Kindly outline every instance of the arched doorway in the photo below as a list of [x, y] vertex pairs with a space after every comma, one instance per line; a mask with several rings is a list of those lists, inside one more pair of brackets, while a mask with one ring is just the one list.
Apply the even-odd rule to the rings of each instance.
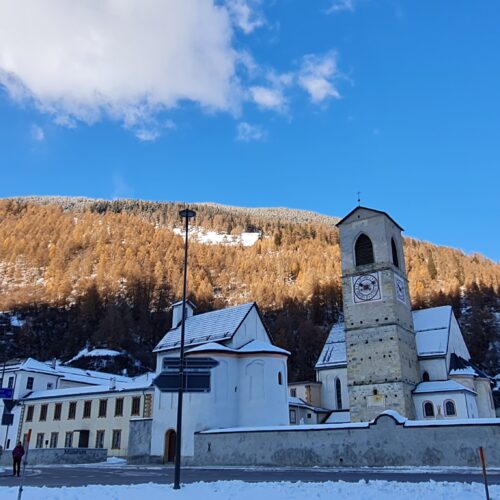
[[171, 462], [175, 462], [176, 446], [176, 433], [174, 429], [170, 429], [165, 432], [164, 443], [164, 455], [163, 459], [164, 463]]

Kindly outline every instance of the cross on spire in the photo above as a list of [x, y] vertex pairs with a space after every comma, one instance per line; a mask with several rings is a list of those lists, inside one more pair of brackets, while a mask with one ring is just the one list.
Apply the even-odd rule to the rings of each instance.
[[361, 204], [361, 198], [360, 196], [361, 192], [359, 190], [357, 193], [357, 198], [358, 206], [362, 205]]

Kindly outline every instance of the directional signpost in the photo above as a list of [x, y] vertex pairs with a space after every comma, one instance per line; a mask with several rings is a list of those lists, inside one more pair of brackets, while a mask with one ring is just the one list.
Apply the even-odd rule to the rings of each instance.
[[0, 399], [12, 399], [13, 395], [13, 389], [11, 388], [0, 388]]
[[[183, 379], [183, 392], [210, 392], [211, 382], [211, 369], [219, 364], [217, 361], [211, 358], [187, 358], [184, 360]], [[162, 392], [179, 392], [180, 372], [181, 363], [180, 358], [163, 358], [163, 371], [153, 380], [153, 384]]]

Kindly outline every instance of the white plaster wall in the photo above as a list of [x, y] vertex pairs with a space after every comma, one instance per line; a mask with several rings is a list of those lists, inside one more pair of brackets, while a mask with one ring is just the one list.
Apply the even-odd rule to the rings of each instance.
[[249, 312], [245, 319], [235, 333], [233, 337], [226, 345], [231, 348], [238, 349], [252, 340], [260, 340], [271, 344], [271, 341], [255, 307], [249, 311]]
[[493, 402], [492, 397], [490, 383], [488, 379], [480, 378], [476, 378], [475, 381], [474, 388], [477, 393], [477, 404], [480, 418], [493, 418], [496, 416]]
[[[470, 410], [469, 410], [465, 394], [461, 393], [432, 393], [430, 394], [414, 394], [413, 398], [415, 406], [417, 420], [429, 420], [442, 419], [446, 420], [453, 419], [461, 419], [474, 418], [469, 416]], [[457, 415], [452, 417], [444, 416], [444, 404], [446, 400], [453, 400], [455, 404]], [[434, 405], [435, 417], [424, 417], [423, 408], [423, 403], [426, 401], [431, 401]], [[472, 399], [469, 402], [469, 407], [473, 409]]]
[[320, 370], [317, 371], [317, 380], [322, 383], [321, 388], [321, 407], [333, 410], [337, 410], [336, 390], [335, 381], [338, 377], [341, 383], [342, 397], [342, 409], [349, 409], [349, 394], [347, 380], [347, 368], [335, 368]]
[[448, 380], [448, 372], [447, 367], [446, 358], [442, 358], [424, 359], [419, 359], [420, 380], [422, 380], [424, 372], [428, 372], [431, 381]]

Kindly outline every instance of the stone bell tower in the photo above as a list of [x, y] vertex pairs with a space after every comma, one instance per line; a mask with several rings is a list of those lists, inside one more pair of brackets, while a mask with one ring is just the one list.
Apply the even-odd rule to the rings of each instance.
[[338, 223], [342, 258], [342, 281], [347, 357], [347, 373], [351, 421], [369, 421], [386, 409], [393, 409], [408, 418], [415, 418], [412, 390], [418, 382], [418, 362], [401, 233], [402, 228], [385, 212], [358, 206]]

